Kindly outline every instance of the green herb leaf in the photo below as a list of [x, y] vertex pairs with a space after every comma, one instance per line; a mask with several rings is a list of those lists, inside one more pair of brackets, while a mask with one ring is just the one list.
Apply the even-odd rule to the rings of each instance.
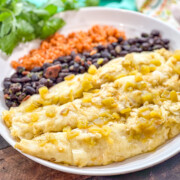
[[[63, 7], [63, 0], [48, 0], [47, 3], [44, 4], [43, 7], [47, 7], [47, 6], [52, 4], [60, 8], [61, 7]], [[65, 0], [65, 1], [66, 1], [67, 0]]]
[[8, 54], [12, 53], [13, 49], [15, 48], [18, 43], [17, 38], [17, 34], [15, 30], [13, 33], [12, 31], [9, 35], [2, 37], [4, 38], [0, 38], [0, 47], [2, 50], [3, 51], [7, 53]]
[[4, 21], [3, 22], [0, 29], [0, 37], [2, 37], [8, 34], [12, 28], [12, 18], [8, 18]]
[[16, 16], [20, 14], [22, 12], [23, 8], [23, 3], [18, 3], [14, 5], [14, 15]]
[[37, 15], [36, 16], [40, 17], [38, 18], [46, 19], [50, 17], [51, 16], [48, 11], [47, 11], [44, 9], [35, 9], [31, 12]]
[[99, 4], [99, 0], [85, 0], [85, 5], [88, 6], [98, 6]]
[[[70, 10], [78, 8], [78, 0], [46, 0], [46, 3], [42, 7], [38, 8], [33, 4], [25, 0], [0, 0], [0, 46], [1, 50], [2, 50], [8, 54], [12, 52], [13, 48], [20, 42], [26, 42], [39, 37], [43, 39], [53, 34], [66, 23], [60, 18], [51, 17], [59, 11], [63, 11]], [[86, 5], [92, 5], [92, 1], [95, 2], [95, 0], [86, 0]]]
[[65, 24], [64, 20], [58, 18], [54, 18], [52, 19], [48, 20], [50, 21], [45, 22], [44, 26], [43, 26], [40, 38], [44, 39], [45, 38], [53, 34], [59, 29], [65, 25]]
[[0, 16], [0, 22], [5, 21], [3, 20], [7, 20], [5, 19], [11, 16], [11, 13], [6, 11], [6, 12], [1, 13]]
[[63, 8], [64, 11], [69, 10], [78, 9], [78, 1], [76, 0], [62, 0], [64, 4], [64, 10]]
[[46, 9], [44, 10], [48, 11], [48, 12], [50, 15], [51, 16], [57, 13], [58, 7], [52, 4], [50, 4], [44, 8]]
[[6, 0], [1, 0], [0, 3], [0, 7], [2, 7], [6, 4]]
[[34, 28], [31, 24], [26, 21], [22, 19], [19, 19], [17, 23], [18, 23], [17, 30], [17, 34], [19, 39], [21, 39], [21, 41], [26, 42], [24, 41], [29, 41], [35, 38], [34, 32]]

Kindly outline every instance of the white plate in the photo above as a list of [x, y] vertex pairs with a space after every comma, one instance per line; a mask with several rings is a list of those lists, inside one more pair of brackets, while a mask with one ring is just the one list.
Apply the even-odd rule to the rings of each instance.
[[[157, 29], [160, 30], [164, 38], [169, 38], [171, 41], [171, 49], [180, 49], [180, 33], [176, 30], [172, 28], [164, 23], [154, 19], [138, 13], [127, 11], [115, 9], [105, 8], [84, 8], [78, 11], [62, 13], [60, 16], [64, 18], [67, 23], [65, 27], [59, 32], [67, 34], [73, 31], [80, 30], [84, 30], [89, 28], [95, 24], [103, 24], [112, 25], [120, 29], [125, 30], [128, 37], [132, 37], [140, 34], [142, 31], [149, 32], [153, 29]], [[155, 151], [136, 156], [122, 162], [112, 164], [105, 166], [87, 167], [81, 168], [56, 164], [25, 154], [24, 155], [33, 160], [41, 164], [54, 169], [70, 173], [88, 175], [112, 175], [123, 174], [132, 172], [144, 169], [159, 163], [171, 157], [180, 152], [180, 136], [177, 136], [160, 147]], [[5, 61], [5, 57], [1, 55], [0, 65], [1, 69], [0, 74], [0, 81], [2, 82], [3, 78], [10, 75], [14, 71], [10, 68], [9, 63], [12, 59], [16, 59], [24, 55], [31, 49], [38, 46], [40, 42], [38, 39], [33, 42], [21, 45], [16, 48], [11, 56]], [[1, 120], [0, 123], [0, 132], [1, 134], [11, 146], [15, 146], [15, 140], [11, 137], [8, 129]], [[1, 93], [0, 113], [5, 109], [4, 101]], [[2, 85], [1, 87], [1, 91], [2, 93]]]

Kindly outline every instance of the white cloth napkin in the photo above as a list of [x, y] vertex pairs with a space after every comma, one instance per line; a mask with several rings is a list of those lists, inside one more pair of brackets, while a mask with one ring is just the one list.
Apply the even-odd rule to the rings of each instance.
[[137, 7], [139, 11], [146, 14], [160, 19], [166, 22], [174, 27], [179, 29], [180, 31], [180, 0], [136, 0]]

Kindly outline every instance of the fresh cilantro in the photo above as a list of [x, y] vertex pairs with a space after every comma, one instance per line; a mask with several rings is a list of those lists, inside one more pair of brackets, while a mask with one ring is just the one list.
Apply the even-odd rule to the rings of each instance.
[[43, 39], [51, 35], [52, 34], [53, 34], [60, 28], [65, 25], [65, 23], [62, 19], [56, 18], [52, 18], [54, 19], [50, 19], [50, 20], [45, 22], [45, 24], [43, 24], [43, 26], [40, 37], [41, 38]]
[[99, 4], [99, 0], [85, 0], [85, 6], [98, 6]]
[[78, 5], [77, 0], [50, 0], [41, 7], [36, 7], [35, 5], [24, 0], [0, 0], [0, 49], [6, 53], [11, 54], [13, 50], [19, 42], [24, 42], [29, 41], [33, 39], [38, 38], [44, 39], [53, 34], [60, 28], [65, 25], [65, 22], [60, 18], [53, 17], [59, 10], [63, 11], [68, 10], [77, 9]]

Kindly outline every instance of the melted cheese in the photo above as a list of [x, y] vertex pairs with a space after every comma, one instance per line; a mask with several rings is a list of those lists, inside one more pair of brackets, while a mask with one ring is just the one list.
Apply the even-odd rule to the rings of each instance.
[[104, 165], [113, 162], [121, 161], [125, 159], [141, 153], [150, 151], [176, 135], [180, 132], [180, 81], [177, 69], [174, 68], [178, 60], [173, 57], [170, 52], [163, 50], [149, 53], [135, 53], [127, 55], [125, 58], [120, 58], [113, 60], [98, 70], [92, 75], [88, 74], [78, 75], [67, 81], [58, 84], [52, 88], [42, 96], [42, 94], [33, 96], [16, 108], [12, 108], [8, 111], [4, 112], [3, 118], [7, 125], [10, 129], [12, 136], [20, 140], [15, 146], [24, 152], [41, 158], [60, 163], [66, 163], [72, 165], [81, 166]]

